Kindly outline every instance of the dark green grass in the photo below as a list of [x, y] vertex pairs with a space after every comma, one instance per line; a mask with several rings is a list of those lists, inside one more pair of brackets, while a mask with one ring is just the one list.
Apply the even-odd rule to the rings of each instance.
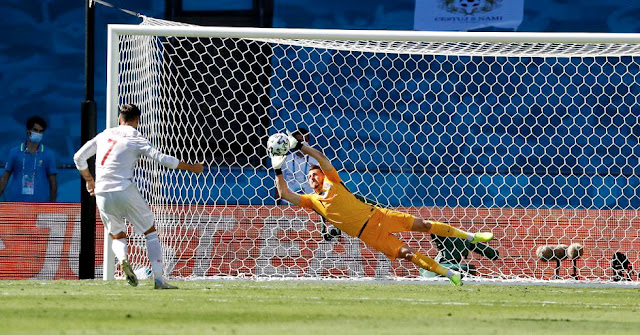
[[640, 334], [640, 290], [636, 288], [468, 285], [461, 287], [416, 283], [386, 283], [207, 281], [177, 282], [181, 290], [154, 291], [148, 281], [135, 288], [122, 281], [92, 281], [0, 281], [0, 334], [382, 334]]

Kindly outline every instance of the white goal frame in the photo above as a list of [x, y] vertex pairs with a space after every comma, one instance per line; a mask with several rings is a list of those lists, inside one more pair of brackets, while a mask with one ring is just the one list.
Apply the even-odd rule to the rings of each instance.
[[[554, 44], [572, 45], [585, 51], [585, 55], [604, 56], [620, 56], [619, 48], [610, 49], [598, 47], [602, 45], [620, 44], [626, 51], [625, 55], [640, 56], [640, 34], [586, 33], [533, 33], [511, 32], [448, 32], [414, 31], [344, 30], [309, 29], [251, 28], [183, 26], [163, 26], [121, 25], [108, 26], [106, 112], [106, 128], [118, 126], [117, 106], [119, 101], [118, 92], [119, 79], [118, 70], [120, 57], [119, 50], [119, 38], [124, 35], [170, 36], [189, 37], [263, 39], [345, 40], [400, 41], [426, 43], [447, 43], [466, 42], [472, 45], [481, 45], [485, 43], [522, 44], [552, 43], [551, 47], [537, 51], [533, 54], [551, 57], [565, 57], [567, 52], [562, 48], [553, 48]], [[114, 280], [114, 256], [111, 250], [111, 243], [108, 233], [104, 232], [104, 247], [103, 280]], [[519, 57], [507, 51], [486, 49], [481, 52], [481, 55]], [[467, 49], [448, 49], [450, 55], [467, 55]]]

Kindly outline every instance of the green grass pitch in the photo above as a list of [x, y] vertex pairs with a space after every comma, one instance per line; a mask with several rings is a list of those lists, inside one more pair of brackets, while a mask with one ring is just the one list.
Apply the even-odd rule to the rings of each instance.
[[627, 288], [598, 287], [469, 285], [458, 287], [411, 282], [375, 283], [364, 282], [244, 281], [198, 281], [174, 282], [180, 290], [153, 291], [151, 282], [144, 281], [137, 287], [130, 287], [123, 281], [86, 280], [82, 281], [6, 281], [0, 281], [0, 334], [287, 334], [597, 334], [640, 334], [640, 290], [638, 286]]

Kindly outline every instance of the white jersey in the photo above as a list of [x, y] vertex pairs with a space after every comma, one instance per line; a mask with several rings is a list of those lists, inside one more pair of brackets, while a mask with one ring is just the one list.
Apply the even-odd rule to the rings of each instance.
[[84, 145], [74, 154], [74, 161], [78, 170], [83, 170], [88, 168], [87, 160], [96, 154], [96, 171], [95, 194], [124, 190], [133, 183], [134, 169], [140, 157], [144, 155], [164, 166], [173, 169], [177, 167], [180, 161], [176, 158], [162, 153], [156, 149], [134, 128], [128, 125], [121, 125], [114, 128], [106, 129]]

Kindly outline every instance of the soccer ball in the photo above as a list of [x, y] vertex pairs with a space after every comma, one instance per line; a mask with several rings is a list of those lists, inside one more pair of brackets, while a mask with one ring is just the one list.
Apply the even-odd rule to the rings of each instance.
[[267, 142], [267, 150], [270, 156], [283, 156], [287, 154], [289, 150], [289, 140], [288, 135], [281, 133], [277, 133], [270, 136]]

